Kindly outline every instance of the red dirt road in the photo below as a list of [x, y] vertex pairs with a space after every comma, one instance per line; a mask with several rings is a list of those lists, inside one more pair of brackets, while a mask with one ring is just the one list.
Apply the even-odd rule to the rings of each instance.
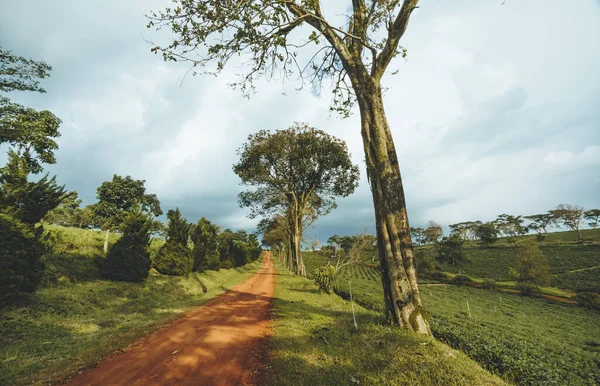
[[241, 284], [193, 311], [183, 318], [137, 342], [129, 348], [100, 362], [97, 367], [87, 370], [67, 384], [70, 385], [241, 385], [255, 384], [254, 372], [260, 366], [259, 359], [265, 354], [264, 338], [268, 332], [270, 313], [274, 291], [274, 272], [273, 263], [267, 251], [263, 265], [258, 272]]

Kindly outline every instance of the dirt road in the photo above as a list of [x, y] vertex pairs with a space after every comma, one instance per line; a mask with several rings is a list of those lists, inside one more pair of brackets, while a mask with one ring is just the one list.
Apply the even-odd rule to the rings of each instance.
[[267, 332], [274, 289], [274, 274], [273, 263], [268, 253], [263, 264], [259, 271], [243, 283], [195, 310], [183, 318], [137, 342], [122, 352], [104, 359], [96, 368], [87, 370], [69, 382], [68, 385], [242, 385], [254, 384], [256, 380], [253, 374], [260, 365], [259, 361], [265, 350], [264, 338]]

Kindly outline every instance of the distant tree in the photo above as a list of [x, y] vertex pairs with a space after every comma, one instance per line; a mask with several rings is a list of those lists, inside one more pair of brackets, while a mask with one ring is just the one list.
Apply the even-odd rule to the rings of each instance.
[[588, 225], [594, 229], [596, 229], [596, 228], [600, 222], [600, 209], [591, 209], [584, 212], [584, 219], [588, 221]]
[[80, 207], [82, 200], [78, 198], [78, 193], [75, 191], [71, 191], [66, 194], [64, 200], [54, 209], [46, 214], [43, 221], [53, 224], [61, 225], [62, 226], [77, 227], [81, 228], [81, 222], [82, 218], [79, 212], [82, 210]]
[[498, 232], [494, 224], [488, 221], [487, 223], [479, 225], [476, 230], [476, 234], [480, 241], [482, 247], [488, 247], [492, 244], [496, 242], [498, 238]]
[[562, 204], [557, 206], [557, 208], [549, 212], [553, 215], [553, 221], [557, 224], [563, 224], [573, 231], [576, 231], [577, 237], [577, 242], [581, 242], [581, 235], [580, 226], [584, 211], [583, 207], [575, 205], [566, 204]]
[[449, 225], [451, 234], [457, 234], [464, 240], [474, 240], [477, 236], [477, 228], [482, 224], [481, 221], [466, 221], [468, 222], [463, 222]]
[[465, 259], [463, 248], [464, 242], [458, 234], [455, 234], [448, 237], [443, 237], [441, 241], [437, 242], [434, 246], [436, 260], [450, 265], [457, 269], [457, 273], [461, 274], [461, 265]]
[[410, 227], [411, 237], [414, 243], [418, 245], [424, 245], [426, 240], [424, 232], [424, 229], [419, 227]]
[[356, 236], [344, 236], [340, 238], [340, 246], [344, 253], [348, 253], [356, 242], [358, 241], [358, 237]]
[[106, 233], [104, 243], [104, 252], [107, 253], [108, 249], [108, 240], [110, 231], [123, 221], [124, 216], [129, 212], [139, 210], [144, 213], [151, 214], [155, 216], [159, 216], [163, 213], [157, 196], [153, 194], [146, 194], [145, 180], [134, 180], [130, 176], [122, 177], [114, 174], [112, 181], [103, 182], [97, 189], [97, 196], [98, 202], [92, 205], [95, 221]]
[[517, 277], [519, 282], [533, 284], [537, 287], [541, 285], [549, 285], [551, 278], [547, 260], [537, 245], [529, 243], [521, 246], [516, 249], [516, 267]]
[[[330, 109], [348, 117], [355, 102], [359, 106], [362, 138], [367, 170], [373, 199], [378, 238], [380, 265], [383, 271], [382, 282], [386, 315], [398, 326], [427, 335], [432, 334], [422, 311], [422, 301], [419, 293], [403, 185], [395, 145], [384, 107], [382, 80], [392, 60], [406, 55], [406, 50], [400, 46], [400, 41], [406, 31], [412, 13], [418, 6], [418, 0], [392, 1], [352, 1], [352, 8], [343, 3], [337, 3], [339, 12], [330, 18], [324, 15], [320, 0], [286, 1], [234, 1], [210, 0], [202, 2], [177, 0], [177, 5], [149, 15], [148, 27], [164, 28], [172, 32], [170, 41], [164, 46], [153, 45], [152, 51], [163, 55], [164, 60], [191, 62], [193, 68], [204, 74], [218, 74], [230, 63], [230, 59], [247, 56], [248, 60], [236, 85], [248, 95], [254, 91], [255, 81], [260, 77], [272, 78], [276, 74], [282, 74], [285, 81], [296, 74], [311, 85], [313, 92], [320, 92], [324, 82], [332, 81], [334, 101]], [[307, 36], [302, 33], [302, 27], [314, 30]], [[338, 28], [340, 16], [345, 25]]]
[[270, 247], [276, 257], [278, 257], [283, 266], [291, 270], [291, 253], [288, 253], [286, 246], [290, 238], [289, 233], [289, 221], [281, 215], [275, 215], [270, 218], [265, 218], [260, 221], [257, 228], [258, 233], [262, 234], [262, 245], [266, 247]]
[[[38, 111], [13, 102], [7, 97], [0, 93], [0, 144], [7, 143], [13, 146], [28, 164], [31, 173], [37, 174], [42, 171], [41, 163], [55, 164], [56, 160], [53, 152], [59, 147], [54, 139], [60, 136], [58, 129], [61, 123], [60, 119], [47, 110]], [[15, 91], [29, 91], [45, 93], [44, 89], [40, 86], [40, 80], [48, 77], [52, 68], [44, 62], [30, 59], [15, 55], [11, 51], [0, 49], [0, 92], [5, 93]]]
[[333, 251], [334, 257], [337, 257], [337, 253], [339, 248], [341, 248], [341, 238], [339, 235], [335, 234], [328, 238], [327, 242], [329, 246], [333, 247]]
[[527, 233], [527, 228], [523, 225], [524, 219], [520, 216], [514, 216], [506, 214], [501, 214], [494, 222], [496, 228], [506, 236], [514, 237], [519, 235], [523, 235]]
[[150, 242], [150, 234], [153, 222], [151, 217], [138, 211], [133, 212], [129, 212], [124, 216], [123, 221], [119, 228], [123, 235], [110, 247], [107, 255], [102, 265], [101, 271], [104, 276], [112, 280], [138, 282], [147, 279], [151, 265], [150, 255], [148, 249]]
[[553, 218], [553, 213], [546, 213], [544, 214], [540, 214], [527, 216], [523, 217], [533, 222], [529, 226], [529, 228], [535, 231], [539, 234], [540, 233], [547, 233], [548, 231], [547, 229], [552, 222]]
[[217, 225], [213, 224], [208, 220], [206, 218], [202, 217], [193, 228], [191, 234], [191, 239], [194, 244], [193, 252], [194, 258], [194, 264], [193, 271], [203, 271], [208, 269], [208, 265], [207, 256], [217, 254], [217, 238], [219, 233], [219, 229]]
[[428, 223], [428, 227], [424, 230], [424, 234], [427, 241], [431, 243], [435, 243], [439, 241], [442, 237], [443, 235], [443, 231], [441, 225], [436, 222], [432, 220], [431, 219]]
[[345, 197], [352, 193], [358, 184], [359, 170], [357, 166], [352, 164], [346, 145], [343, 141], [305, 124], [296, 124], [289, 129], [272, 132], [263, 130], [249, 136], [248, 141], [239, 149], [240, 161], [233, 166], [234, 172], [242, 179], [242, 184], [252, 188], [239, 194], [239, 205], [251, 208], [250, 217], [267, 214], [284, 213], [290, 222], [290, 250], [292, 254], [293, 271], [297, 274], [303, 274], [304, 270], [300, 247], [302, 236], [304, 219], [309, 211], [314, 218], [327, 214], [336, 207], [335, 198], [339, 196]]
[[194, 263], [192, 253], [188, 246], [189, 237], [192, 226], [182, 215], [177, 207], [176, 210], [168, 210], [167, 217], [169, 222], [166, 242], [159, 250], [155, 259], [155, 268], [161, 273], [166, 275], [181, 276], [186, 276], [192, 271]]

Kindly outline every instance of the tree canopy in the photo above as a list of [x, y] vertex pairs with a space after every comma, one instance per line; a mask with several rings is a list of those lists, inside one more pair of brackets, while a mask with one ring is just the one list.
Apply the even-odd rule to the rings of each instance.
[[249, 136], [248, 141], [238, 151], [241, 160], [233, 166], [234, 172], [241, 178], [242, 184], [250, 188], [239, 194], [239, 206], [251, 208], [250, 217], [269, 216], [276, 214], [285, 215], [290, 225], [294, 270], [299, 273], [303, 270], [300, 254], [300, 245], [305, 218], [313, 219], [328, 213], [336, 206], [335, 198], [339, 196], [344, 197], [352, 193], [358, 184], [359, 174], [358, 166], [353, 165], [345, 142], [322, 131], [304, 124], [296, 124], [288, 129], [272, 131], [262, 130]]

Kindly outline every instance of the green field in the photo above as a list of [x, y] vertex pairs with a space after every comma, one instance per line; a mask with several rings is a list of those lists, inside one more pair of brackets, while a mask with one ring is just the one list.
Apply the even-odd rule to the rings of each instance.
[[[508, 243], [506, 238], [502, 238], [490, 248], [480, 248], [476, 242], [466, 242], [464, 251], [467, 260], [462, 267], [462, 272], [467, 275], [479, 278], [489, 278], [498, 281], [507, 281], [512, 280], [508, 273], [508, 267], [515, 267], [515, 247], [525, 242], [534, 242], [539, 244], [541, 251], [547, 258], [551, 274], [554, 276], [554, 285], [560, 288], [575, 290], [597, 289], [600, 285], [600, 229], [582, 231], [583, 244], [575, 243], [575, 232], [563, 232], [547, 233], [545, 241], [538, 243], [535, 237], [530, 235], [526, 236], [516, 237], [514, 245]], [[432, 246], [416, 247], [432, 258], [434, 252]], [[454, 268], [442, 264], [442, 271], [455, 272]]]
[[[487, 290], [446, 285], [422, 284], [421, 290], [426, 308], [430, 312], [432, 328], [437, 338], [466, 353], [486, 368], [511, 382], [528, 385], [566, 384], [575, 385], [594, 385], [600, 383], [600, 313], [569, 304], [552, 303], [542, 299], [533, 299]], [[376, 269], [363, 266], [349, 266], [338, 276], [335, 292], [346, 298], [350, 297], [348, 280], [351, 280], [352, 293], [356, 302], [372, 310], [383, 311], [383, 297], [379, 275]], [[314, 268], [326, 260], [314, 253], [304, 253], [306, 266]], [[470, 318], [467, 308], [467, 300], [470, 308]]]
[[277, 276], [273, 312], [272, 332], [269, 342], [270, 352], [268, 365], [264, 367], [263, 378], [259, 384], [270, 385], [421, 385], [505, 385], [499, 378], [488, 373], [465, 355], [427, 337], [420, 336], [382, 324], [381, 314], [355, 305], [358, 330], [353, 326], [351, 304], [337, 296], [319, 293], [313, 281], [288, 273], [280, 264], [276, 263]]
[[[71, 228], [47, 227], [54, 238], [54, 252], [44, 257], [46, 267], [42, 287], [31, 295], [27, 301], [18, 306], [0, 309], [0, 385], [46, 384], [64, 380], [81, 369], [91, 366], [107, 355], [127, 345], [136, 339], [222, 293], [225, 288], [238, 284], [256, 272], [262, 259], [246, 266], [233, 269], [191, 274], [187, 277], [163, 276], [152, 270], [148, 279], [142, 283], [114, 282], [100, 279], [98, 269], [104, 233]], [[117, 239], [113, 234], [112, 241]]]

